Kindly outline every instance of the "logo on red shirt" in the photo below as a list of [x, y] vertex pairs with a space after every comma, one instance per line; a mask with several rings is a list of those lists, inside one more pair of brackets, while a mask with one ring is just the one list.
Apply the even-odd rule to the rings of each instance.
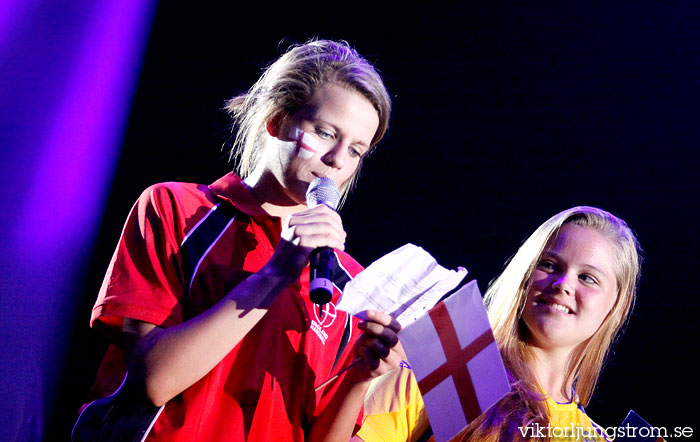
[[314, 311], [315, 318], [321, 327], [326, 328], [330, 326], [334, 321], [337, 315], [337, 312], [335, 306], [332, 302], [328, 302], [321, 307], [321, 315], [319, 315], [319, 306], [315, 306]]
[[310, 327], [318, 337], [324, 345], [329, 335], [323, 330], [331, 325], [332, 325], [335, 320], [337, 313], [335, 306], [332, 302], [330, 302], [322, 306], [314, 305], [313, 310], [315, 319], [312, 319]]

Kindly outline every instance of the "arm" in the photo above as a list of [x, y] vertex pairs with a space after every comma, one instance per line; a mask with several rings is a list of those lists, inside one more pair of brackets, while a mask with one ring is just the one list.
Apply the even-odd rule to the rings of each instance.
[[122, 327], [125, 338], [131, 384], [144, 392], [155, 405], [161, 405], [199, 380], [227, 355], [264, 316], [269, 306], [288, 285], [297, 279], [308, 261], [309, 254], [315, 247], [326, 246], [343, 249], [345, 236], [339, 216], [324, 205], [291, 216], [280, 241], [270, 261], [258, 272], [252, 275], [238, 285], [214, 306], [198, 316], [175, 326], [164, 329], [148, 323], [125, 319]]
[[359, 326], [363, 333], [355, 345], [356, 363], [348, 371], [347, 375], [342, 379], [341, 384], [327, 406], [313, 424], [309, 439], [313, 442], [320, 441], [348, 441], [352, 435], [358, 417], [362, 408], [367, 390], [372, 379], [381, 375], [397, 367], [401, 360], [405, 357], [397, 335], [400, 325], [394, 318], [387, 314], [370, 310], [368, 314], [368, 320], [361, 322]]

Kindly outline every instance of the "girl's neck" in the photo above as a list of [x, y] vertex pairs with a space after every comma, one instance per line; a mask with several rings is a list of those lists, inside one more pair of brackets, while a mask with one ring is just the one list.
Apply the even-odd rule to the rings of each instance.
[[547, 350], [535, 347], [531, 347], [534, 357], [531, 363], [535, 377], [546, 393], [556, 401], [562, 403], [570, 402], [573, 400], [572, 393], [573, 379], [569, 379], [567, 371], [569, 362], [570, 351], [561, 349]]
[[247, 177], [243, 181], [254, 197], [260, 204], [263, 209], [271, 216], [276, 216], [284, 220], [291, 214], [303, 210], [307, 207], [297, 203], [287, 196], [282, 186], [273, 175], [263, 168], [257, 168]]

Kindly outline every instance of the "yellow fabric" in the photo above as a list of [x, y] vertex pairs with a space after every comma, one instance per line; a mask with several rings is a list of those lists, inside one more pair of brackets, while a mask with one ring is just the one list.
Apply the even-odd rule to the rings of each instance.
[[357, 435], [366, 442], [416, 442], [429, 426], [423, 403], [413, 371], [407, 368], [399, 367], [376, 379], [372, 383], [367, 394], [365, 402], [365, 419]]
[[603, 442], [607, 439], [594, 431], [600, 427], [589, 418], [583, 409], [576, 402], [564, 403], [558, 403], [547, 395], [546, 401], [552, 436], [551, 441], [553, 442], [576, 441], [574, 440], [587, 441]]
[[[365, 418], [357, 434], [364, 442], [416, 442], [423, 434], [429, 425], [422, 397], [412, 370], [405, 368], [398, 368], [374, 380], [365, 399]], [[581, 441], [603, 442], [607, 439], [600, 436], [583, 438], [597, 426], [576, 402], [561, 404], [547, 396], [547, 406], [551, 428], [544, 428], [540, 431], [551, 432], [552, 442], [575, 441], [578, 435]], [[432, 436], [429, 441], [435, 441]]]

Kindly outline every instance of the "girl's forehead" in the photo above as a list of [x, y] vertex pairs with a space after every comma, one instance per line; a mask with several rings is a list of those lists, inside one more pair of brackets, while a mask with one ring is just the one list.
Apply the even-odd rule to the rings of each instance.
[[554, 254], [571, 261], [583, 265], [593, 266], [615, 275], [617, 266], [617, 250], [613, 241], [601, 232], [594, 228], [572, 224], [564, 224], [557, 234], [549, 243], [545, 249], [545, 253], [550, 254]]

